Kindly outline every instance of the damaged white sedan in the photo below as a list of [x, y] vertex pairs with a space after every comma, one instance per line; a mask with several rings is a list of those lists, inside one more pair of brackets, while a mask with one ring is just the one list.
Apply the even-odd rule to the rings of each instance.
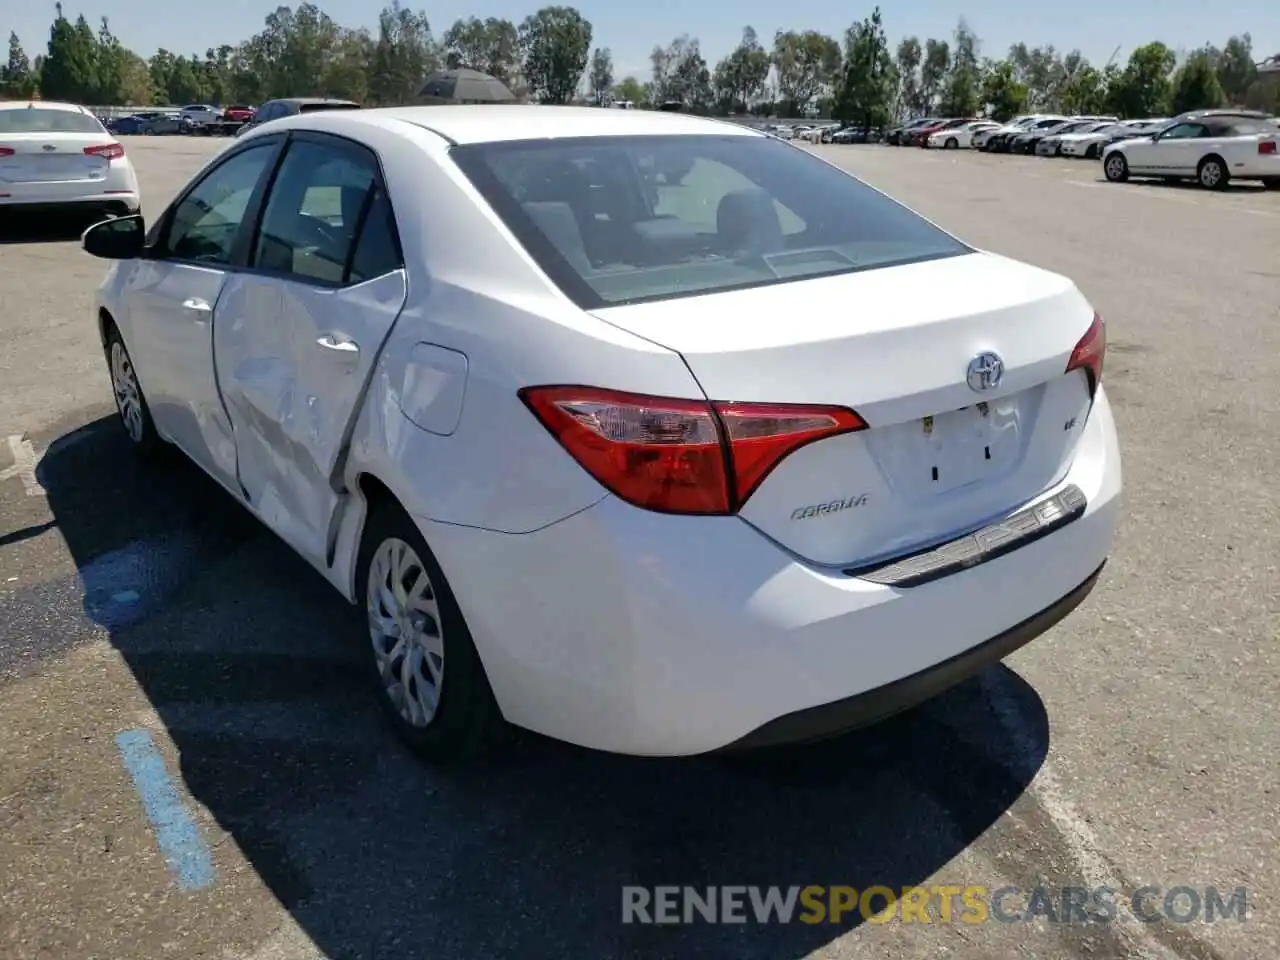
[[312, 113], [253, 129], [212, 161], [148, 230], [137, 216], [97, 224], [83, 238], [89, 253], [115, 260], [95, 308], [123, 425], [140, 451], [176, 445], [365, 612], [368, 674], [395, 729], [429, 759], [455, 758], [483, 746], [504, 721], [589, 747], [639, 755], [684, 755], [810, 740], [874, 721], [938, 693], [1048, 629], [1088, 595], [1108, 555], [1120, 508], [1121, 456], [1102, 378], [1105, 326], [1069, 279], [974, 249], [821, 158], [744, 127], [672, 113], [516, 106], [451, 106]]

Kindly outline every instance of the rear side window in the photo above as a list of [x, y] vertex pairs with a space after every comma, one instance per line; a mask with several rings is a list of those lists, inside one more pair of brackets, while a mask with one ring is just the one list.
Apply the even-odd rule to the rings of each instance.
[[40, 108], [0, 109], [0, 134], [43, 133], [75, 133], [100, 134], [105, 132], [105, 128], [94, 116], [75, 111]]
[[380, 187], [376, 187], [355, 248], [351, 256], [349, 282], [354, 284], [378, 277], [400, 268], [402, 261], [391, 206], [384, 190]]
[[557, 139], [464, 145], [451, 150], [455, 161], [548, 275], [583, 309], [674, 298], [897, 265], [969, 253], [970, 248], [869, 186], [808, 153], [767, 137], [699, 135]]
[[290, 145], [266, 203], [253, 257], [254, 266], [305, 281], [336, 285], [359, 281], [396, 269], [398, 257], [386, 199], [379, 187], [375, 161], [350, 148], [302, 139]]

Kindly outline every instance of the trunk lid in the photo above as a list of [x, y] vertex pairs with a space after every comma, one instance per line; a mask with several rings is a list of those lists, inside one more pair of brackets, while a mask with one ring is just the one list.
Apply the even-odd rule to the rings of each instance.
[[15, 184], [102, 180], [106, 178], [110, 165], [110, 160], [101, 156], [84, 154], [85, 147], [106, 145], [115, 142], [113, 137], [104, 132], [100, 134], [75, 132], [0, 133], [0, 145], [13, 152], [0, 157], [0, 182]]
[[[1092, 401], [1084, 372], [1064, 373], [1072, 351], [1093, 320], [1093, 309], [1068, 279], [984, 252], [934, 261], [710, 295], [596, 310], [597, 317], [680, 353], [710, 399], [722, 401], [842, 405], [856, 410], [870, 429], [810, 443], [779, 462], [741, 510], [742, 518], [794, 553], [819, 564], [846, 565], [873, 562], [960, 535], [1006, 513], [1056, 484], [1067, 471]], [[1003, 370], [997, 385], [977, 390], [969, 385], [970, 362], [986, 352], [998, 356]]]

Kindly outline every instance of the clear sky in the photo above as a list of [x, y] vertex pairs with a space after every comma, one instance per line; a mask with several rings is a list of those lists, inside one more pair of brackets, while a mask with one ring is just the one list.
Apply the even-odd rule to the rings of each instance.
[[[1191, 49], [1210, 41], [1219, 45], [1232, 33], [1250, 31], [1258, 59], [1280, 51], [1280, 0], [1237, 0], [1220, 6], [1200, 0], [1067, 0], [1038, 4], [1031, 0], [915, 0], [902, 4], [881, 4], [890, 43], [909, 34], [947, 38], [962, 14], [983, 42], [983, 53], [1002, 56], [1011, 43], [1052, 44], [1064, 52], [1077, 47], [1094, 63], [1105, 63], [1119, 46], [1121, 63], [1132, 47], [1157, 38], [1175, 48]], [[872, 7], [833, 0], [630, 0], [581, 0], [575, 5], [594, 26], [594, 45], [611, 48], [618, 80], [630, 73], [648, 80], [648, 51], [682, 33], [698, 38], [710, 66], [736, 45], [743, 25], [752, 24], [767, 47], [776, 29], [817, 29], [839, 38], [852, 19], [867, 15]], [[95, 25], [106, 15], [115, 35], [145, 57], [162, 47], [181, 53], [200, 52], [223, 43], [237, 43], [261, 29], [264, 16], [278, 4], [251, 0], [65, 0], [64, 11], [72, 19], [81, 12]], [[517, 23], [541, 4], [536, 0], [492, 0], [477, 6], [454, 0], [426, 4], [403, 0], [406, 6], [425, 9], [438, 38], [457, 17], [505, 17]], [[0, 0], [0, 31], [16, 30], [30, 57], [43, 52], [54, 10], [52, 1]], [[375, 26], [381, 0], [327, 0], [318, 5], [344, 26]]]

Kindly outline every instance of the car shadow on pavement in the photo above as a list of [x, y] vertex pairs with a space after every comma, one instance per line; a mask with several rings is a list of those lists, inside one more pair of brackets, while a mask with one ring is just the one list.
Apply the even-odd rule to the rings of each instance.
[[[464, 769], [438, 772], [415, 762], [386, 732], [359, 676], [360, 620], [322, 579], [197, 470], [174, 455], [154, 464], [137, 461], [113, 419], [102, 418], [52, 444], [37, 474], [83, 581], [85, 611], [106, 629], [179, 751], [184, 786], [217, 820], [215, 863], [237, 849], [310, 938], [328, 957], [647, 957], [668, 956], [801, 957], [829, 943], [859, 922], [855, 912], [835, 923], [646, 925], [622, 923], [623, 886], [912, 886], [937, 873], [991, 828], [1023, 793], [1048, 750], [1048, 721], [1037, 694], [1005, 667], [995, 667], [1026, 746], [1010, 760], [1009, 736], [977, 679], [873, 729], [817, 745], [736, 759], [646, 760], [598, 754], [522, 733], [496, 757]], [[218, 910], [217, 884], [237, 882], [219, 874], [208, 909]]]

